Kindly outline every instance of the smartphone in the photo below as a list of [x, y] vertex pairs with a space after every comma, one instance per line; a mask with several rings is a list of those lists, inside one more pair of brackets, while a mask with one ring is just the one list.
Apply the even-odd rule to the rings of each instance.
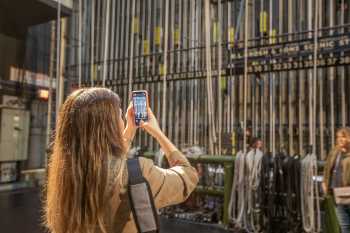
[[147, 91], [143, 90], [139, 90], [137, 91], [133, 91], [132, 94], [132, 99], [135, 116], [135, 123], [138, 127], [140, 124], [141, 120], [145, 122], [148, 121], [148, 95]]

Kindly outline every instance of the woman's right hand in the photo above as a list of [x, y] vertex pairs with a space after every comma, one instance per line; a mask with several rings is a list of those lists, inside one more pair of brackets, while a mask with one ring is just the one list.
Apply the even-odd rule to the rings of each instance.
[[147, 122], [141, 121], [140, 126], [142, 128], [152, 136], [155, 138], [156, 138], [162, 134], [162, 131], [159, 126], [158, 122], [153, 113], [151, 109], [149, 107], [148, 109], [148, 120]]

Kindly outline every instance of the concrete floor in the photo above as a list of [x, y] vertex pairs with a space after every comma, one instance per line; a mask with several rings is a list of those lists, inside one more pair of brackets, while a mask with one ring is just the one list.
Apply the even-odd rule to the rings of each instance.
[[8, 192], [0, 192], [0, 228], [1, 233], [42, 233], [46, 232], [44, 228], [40, 226], [41, 212], [41, 205], [39, 191], [36, 189], [26, 189], [22, 190]]
[[[6, 192], [0, 192], [0, 233], [46, 233], [47, 231], [41, 226], [40, 221], [42, 214], [41, 210], [40, 191], [37, 189], [23, 189], [18, 191]], [[220, 228], [206, 224], [195, 224], [179, 220], [161, 218], [161, 233], [183, 233], [187, 232], [196, 233], [225, 233], [229, 232]]]

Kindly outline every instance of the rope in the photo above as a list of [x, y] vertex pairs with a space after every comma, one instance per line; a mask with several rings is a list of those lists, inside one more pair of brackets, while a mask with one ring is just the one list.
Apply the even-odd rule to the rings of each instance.
[[313, 121], [313, 131], [315, 131], [311, 133], [313, 134], [313, 139], [312, 144], [314, 145], [313, 148], [313, 153], [316, 154], [316, 120], [317, 122], [316, 114], [317, 108], [316, 101], [317, 95], [316, 97], [317, 83], [317, 66], [318, 38], [318, 18], [319, 20], [318, 13], [318, 0], [315, 0], [315, 11], [314, 40], [314, 55], [313, 74]]
[[166, 109], [167, 105], [166, 101], [167, 93], [167, 67], [168, 39], [168, 24], [169, 4], [169, 0], [165, 0], [165, 25], [164, 44], [164, 54], [163, 52], [164, 64], [163, 83], [163, 100], [162, 119], [162, 124], [163, 132], [165, 132], [166, 128]]
[[317, 183], [314, 179], [317, 175], [317, 159], [315, 154], [308, 154], [301, 162], [301, 188], [300, 192], [301, 198], [301, 203], [302, 221], [305, 232], [310, 232], [312, 233], [316, 232], [320, 232], [321, 226], [321, 221], [319, 199], [319, 195]]
[[243, 149], [245, 155], [247, 151], [247, 137], [246, 133], [247, 125], [247, 95], [248, 87], [247, 89], [248, 69], [248, 22], [249, 4], [248, 0], [246, 0], [245, 3], [245, 24], [244, 22], [245, 27], [244, 34], [245, 34], [244, 39], [244, 100], [243, 119], [243, 128], [244, 132], [243, 139]]
[[260, 232], [261, 228], [260, 221], [261, 211], [260, 198], [259, 187], [260, 189], [261, 171], [261, 165], [263, 154], [259, 149], [251, 149], [246, 156], [246, 177], [248, 178], [247, 182], [247, 213], [248, 229], [252, 230], [252, 232]]
[[95, 73], [94, 64], [94, 55], [95, 37], [94, 38], [95, 30], [95, 26], [94, 28], [95, 22], [95, 0], [92, 0], [91, 7], [91, 61], [90, 80], [90, 84], [92, 88], [94, 85], [94, 77]]
[[218, 4], [218, 13], [219, 17], [218, 22], [218, 47], [218, 84], [219, 82], [218, 89], [218, 150], [219, 154], [221, 154], [222, 130], [222, 97], [221, 82], [222, 76], [221, 78], [222, 64], [222, 36], [221, 32], [222, 12], [222, 8], [221, 1], [219, 1]]
[[[270, 75], [270, 115], [270, 149], [272, 152], [272, 156], [275, 156], [276, 152], [275, 151], [275, 117], [274, 98], [275, 93], [274, 92], [274, 84], [275, 74], [273, 73], [271, 74]], [[273, 14], [272, 16], [273, 10], [273, 5], [272, 0], [270, 0], [269, 5], [270, 16], [269, 19], [269, 27], [270, 31], [269, 36], [269, 43], [272, 44], [274, 43], [273, 36], [272, 38], [273, 32]]]
[[245, 4], [244, 6], [245, 0], [241, 0], [240, 10], [239, 13], [236, 25], [236, 29], [234, 41], [236, 42], [234, 43], [235, 45], [238, 40], [238, 38], [240, 30], [241, 20], [243, 13], [243, 9], [245, 9]]
[[[128, 91], [130, 94], [132, 90], [133, 80], [133, 59], [134, 41], [134, 32], [132, 28], [131, 33], [132, 34], [131, 37], [130, 46], [129, 63], [129, 74], [128, 87]], [[135, 11], [135, 1], [132, 1], [132, 20], [134, 19]], [[132, 24], [133, 26], [133, 21]]]
[[79, 14], [78, 12], [79, 20], [78, 27], [79, 33], [78, 37], [79, 42], [78, 49], [78, 84], [79, 88], [81, 87], [82, 77], [82, 13], [83, 9], [82, 4], [82, 0], [79, 0]]
[[246, 144], [246, 138], [247, 98], [247, 76], [248, 48], [247, 46], [248, 42], [248, 38], [247, 34], [248, 30], [248, 1], [242, 0], [241, 3], [239, 17], [238, 15], [237, 30], [235, 36], [235, 43], [238, 39], [239, 27], [241, 19], [243, 13], [243, 9], [245, 9], [245, 28], [244, 51], [244, 117], [243, 128], [244, 132], [243, 139], [243, 151], [239, 151], [236, 156], [234, 174], [229, 207], [229, 217], [238, 228], [246, 228], [246, 209], [245, 211], [246, 203], [246, 199], [245, 190], [246, 186], [245, 175], [245, 166]]
[[320, 232], [321, 228], [319, 194], [317, 183], [314, 179], [317, 175], [317, 158], [315, 154], [316, 150], [316, 107], [317, 70], [317, 62], [318, 30], [318, 0], [315, 0], [315, 8], [314, 43], [314, 60], [312, 86], [312, 98], [310, 102], [313, 105], [310, 105], [311, 116], [310, 121], [310, 140], [312, 147], [312, 153], [307, 155], [302, 161], [301, 170], [302, 179], [301, 198], [302, 219], [304, 230], [307, 232]]
[[59, 90], [61, 87], [59, 86], [60, 82], [59, 83], [60, 75], [60, 54], [61, 48], [60, 50], [61, 38], [61, 0], [58, 0], [57, 3], [58, 4], [57, 9], [57, 28], [56, 34], [57, 38], [56, 51], [56, 108], [55, 113], [56, 117], [55, 118], [57, 123], [60, 104], [60, 94]]
[[212, 155], [214, 151], [214, 143], [216, 140], [215, 131], [215, 123], [213, 113], [213, 100], [212, 83], [211, 56], [210, 35], [210, 4], [209, 0], [205, 0], [205, 40], [206, 60], [207, 76], [206, 80], [207, 84], [207, 102], [208, 108], [209, 136], [209, 151]]
[[[106, 26], [105, 37], [104, 50], [104, 54], [103, 71], [103, 77], [102, 86], [105, 87], [105, 83], [107, 74], [107, 64], [109, 43], [108, 44], [109, 38], [109, 32], [110, 14], [110, 0], [107, 0], [106, 13]], [[135, 7], [134, 1], [133, 2], [133, 11]], [[133, 42], [133, 35], [132, 37], [132, 44]], [[131, 53], [131, 60], [132, 58], [132, 51]], [[130, 93], [130, 90], [129, 91]]]
[[[329, 89], [330, 97], [330, 118], [331, 136], [330, 134], [331, 142], [331, 147], [334, 147], [335, 143], [335, 115], [334, 96], [334, 80], [335, 72], [334, 67], [331, 67], [329, 71], [330, 85], [329, 84], [330, 90]], [[334, 27], [334, 18], [335, 20], [334, 14], [335, 10], [334, 9], [334, 1], [330, 1], [329, 6], [329, 26], [330, 28]], [[334, 31], [335, 30], [331, 29], [329, 35], [330, 33], [330, 36], [334, 35]]]
[[244, 181], [245, 173], [245, 154], [241, 151], [239, 151], [236, 156], [234, 168], [234, 174], [232, 188], [229, 205], [228, 210], [229, 217], [235, 225], [235, 226], [239, 228], [244, 227], [245, 219], [244, 220], [246, 203], [245, 196], [246, 192], [245, 191], [245, 179]]

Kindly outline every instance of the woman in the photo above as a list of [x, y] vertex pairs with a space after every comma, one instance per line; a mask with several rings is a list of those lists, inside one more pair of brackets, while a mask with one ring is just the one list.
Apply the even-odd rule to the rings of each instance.
[[[80, 89], [72, 93], [64, 103], [59, 114], [53, 150], [49, 165], [47, 188], [47, 196], [45, 206], [45, 221], [46, 225], [52, 233], [92, 233], [101, 232], [105, 233], [114, 232], [133, 233], [137, 232], [130, 210], [126, 189], [127, 182], [126, 153], [135, 135], [137, 128], [134, 122], [133, 109], [130, 104], [126, 114], [126, 126], [123, 122], [119, 96], [106, 88], [90, 88], [88, 89]], [[164, 151], [171, 167], [169, 170], [156, 167], [150, 159], [140, 158], [140, 165], [144, 176], [150, 184], [157, 209], [170, 205], [176, 204], [184, 201], [194, 189], [198, 181], [196, 170], [190, 165], [188, 161], [169, 140], [160, 129], [153, 113], [149, 109], [149, 122], [141, 122], [141, 128], [156, 139]]]
[[[324, 179], [323, 188], [326, 194], [332, 195], [332, 189], [339, 187], [350, 186], [350, 128], [342, 128], [337, 131], [336, 138], [336, 144], [335, 148], [331, 151], [327, 159], [324, 172]], [[336, 205], [336, 212], [340, 227], [342, 233], [350, 233], [350, 205]]]

